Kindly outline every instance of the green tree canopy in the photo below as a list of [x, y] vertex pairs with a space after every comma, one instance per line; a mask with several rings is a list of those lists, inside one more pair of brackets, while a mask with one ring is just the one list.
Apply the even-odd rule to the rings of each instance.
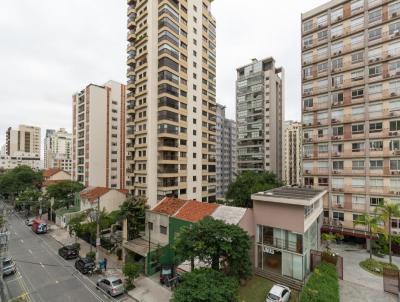
[[68, 210], [70, 206], [74, 204], [75, 194], [83, 190], [84, 186], [79, 182], [68, 180], [47, 186], [47, 194], [48, 198], [53, 198], [56, 202], [54, 208], [56, 209], [66, 207]]
[[184, 274], [182, 283], [177, 288], [173, 295], [172, 302], [237, 302], [237, 292], [239, 284], [238, 280], [233, 277], [226, 276], [222, 273], [211, 269], [197, 269], [195, 270]]
[[35, 188], [40, 189], [42, 182], [43, 177], [41, 172], [34, 171], [34, 170], [27, 166], [20, 166], [11, 170], [3, 172], [0, 176], [0, 195], [13, 198], [28, 188]]
[[253, 171], [248, 171], [243, 173], [237, 177], [236, 181], [230, 184], [226, 195], [226, 199], [232, 200], [232, 205], [234, 206], [251, 208], [252, 206], [251, 194], [275, 188], [281, 186], [282, 184], [273, 173], [267, 172], [257, 173]]
[[120, 207], [118, 218], [121, 221], [127, 219], [128, 229], [128, 234], [134, 238], [139, 237], [139, 234], [145, 230], [145, 212], [147, 207], [146, 204], [146, 199], [136, 196], [130, 196]]
[[400, 215], [400, 205], [396, 203], [393, 203], [386, 201], [383, 202], [385, 203], [378, 205], [377, 212], [379, 213], [380, 217], [388, 227], [387, 235], [389, 239], [389, 261], [391, 265], [392, 263], [392, 233], [391, 226], [392, 222], [391, 221], [393, 217], [399, 217]]
[[235, 276], [242, 279], [249, 277], [251, 274], [251, 267], [250, 254], [251, 242], [247, 233], [242, 229], [239, 226], [228, 224], [220, 220], [215, 220], [209, 216], [201, 221], [190, 226], [182, 228], [178, 235], [175, 245], [177, 259], [182, 260], [190, 260], [197, 257], [202, 261], [209, 263], [214, 270], [219, 270], [221, 269], [229, 275]]

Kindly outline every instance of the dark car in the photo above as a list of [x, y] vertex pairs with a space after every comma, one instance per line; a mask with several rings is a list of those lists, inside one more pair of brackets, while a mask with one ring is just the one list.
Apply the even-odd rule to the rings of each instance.
[[80, 272], [83, 274], [86, 274], [94, 270], [96, 265], [95, 264], [94, 260], [90, 258], [79, 258], [75, 263], [75, 268]]
[[15, 273], [16, 271], [16, 265], [12, 258], [8, 257], [3, 260], [3, 276], [7, 276]]
[[78, 257], [79, 255], [79, 250], [73, 245], [67, 245], [69, 246], [65, 246], [61, 247], [58, 251], [58, 254], [65, 259], [74, 259]]

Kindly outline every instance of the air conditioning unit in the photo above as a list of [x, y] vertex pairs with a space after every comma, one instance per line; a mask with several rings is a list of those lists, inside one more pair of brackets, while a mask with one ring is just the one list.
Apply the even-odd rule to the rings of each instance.
[[330, 38], [334, 39], [338, 36], [334, 35]]
[[334, 140], [338, 140], [338, 136], [332, 136], [331, 139]]
[[371, 64], [374, 60], [375, 59], [370, 59], [369, 61]]
[[343, 208], [343, 205], [341, 204], [337, 204], [338, 209], [339, 208]]
[[400, 195], [400, 192], [396, 192], [396, 195]]
[[338, 152], [334, 152], [332, 155], [332, 156], [337, 157], [339, 156], [339, 153]]
[[338, 54], [341, 54], [343, 52], [340, 50], [339, 49]]
[[308, 142], [312, 142], [314, 140], [311, 138], [307, 138], [306, 142], [307, 141]]
[[391, 54], [389, 54], [388, 53], [387, 58], [391, 58]]
[[323, 25], [322, 24], [318, 24], [318, 29], [323, 28]]
[[338, 121], [339, 120], [332, 118], [334, 119], [331, 119], [332, 124], [333, 123], [337, 123]]
[[343, 17], [342, 16], [338, 16], [336, 20], [338, 21], [342, 20]]
[[400, 155], [400, 150], [397, 150], [393, 153], [396, 155]]
[[305, 170], [305, 174], [310, 174], [312, 172], [309, 170]]
[[397, 12], [393, 12], [395, 13], [392, 13], [392, 18], [398, 17], [396, 16], [398, 15]]
[[391, 96], [393, 96], [391, 97], [398, 95], [394, 92], [393, 92], [389, 95]]
[[394, 112], [390, 112], [390, 116], [393, 117], [395, 116], [395, 113]]
[[397, 136], [398, 132], [396, 131], [391, 131], [390, 133], [389, 131], [389, 136]]
[[338, 174], [340, 173], [336, 170], [333, 170], [333, 174]]
[[378, 57], [374, 60], [376, 61], [380, 61], [380, 58]]

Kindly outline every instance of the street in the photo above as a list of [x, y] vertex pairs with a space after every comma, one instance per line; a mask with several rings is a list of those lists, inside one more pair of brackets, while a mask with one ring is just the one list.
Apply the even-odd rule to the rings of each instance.
[[17, 265], [17, 273], [5, 278], [6, 285], [10, 295], [10, 299], [21, 297], [26, 293], [28, 301], [39, 302], [65, 302], [72, 301], [76, 302], [81, 301], [89, 302], [106, 301], [131, 301], [126, 295], [124, 295], [114, 298], [109, 297], [104, 293], [96, 289], [95, 283], [99, 276], [93, 276], [89, 278], [79, 273], [74, 267], [75, 260], [71, 260], [67, 261], [60, 257], [57, 252], [61, 245], [47, 234], [43, 235], [38, 235], [32, 232], [30, 228], [26, 226], [23, 220], [15, 215], [8, 216], [8, 227], [10, 232], [9, 251], [9, 255], [13, 258]]

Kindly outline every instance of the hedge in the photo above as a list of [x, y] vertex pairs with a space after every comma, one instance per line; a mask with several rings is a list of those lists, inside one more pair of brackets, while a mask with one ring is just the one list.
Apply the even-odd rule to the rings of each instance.
[[337, 271], [335, 266], [331, 264], [327, 263], [320, 263], [315, 269], [313, 273], [306, 284], [303, 290], [300, 298], [300, 302], [340, 302], [339, 293], [339, 287]]

